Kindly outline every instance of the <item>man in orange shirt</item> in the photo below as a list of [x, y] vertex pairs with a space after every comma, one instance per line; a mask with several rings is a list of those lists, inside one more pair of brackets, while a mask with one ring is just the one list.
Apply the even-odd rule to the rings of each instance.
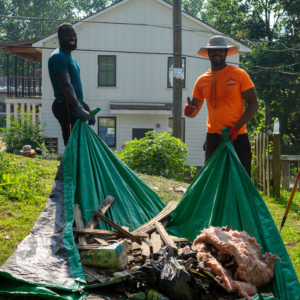
[[[211, 69], [197, 79], [194, 87], [192, 101], [188, 97], [188, 102], [184, 109], [185, 116], [193, 118], [198, 114], [206, 98], [208, 111], [207, 128], [207, 134], [204, 146], [205, 154], [205, 162], [208, 160], [222, 142], [221, 131], [224, 127], [231, 127], [225, 139], [232, 138], [233, 145], [238, 156], [247, 173], [251, 176], [251, 159], [252, 157], [250, 144], [246, 128], [246, 123], [249, 122], [258, 110], [258, 103], [254, 85], [249, 76], [245, 71], [237, 67], [226, 64], [226, 56], [235, 55], [238, 51], [238, 47], [228, 46], [227, 41], [221, 36], [213, 36], [209, 41], [207, 46], [201, 48], [198, 52], [199, 55], [209, 58], [211, 62]], [[244, 100], [247, 104], [246, 111], [244, 108]]]

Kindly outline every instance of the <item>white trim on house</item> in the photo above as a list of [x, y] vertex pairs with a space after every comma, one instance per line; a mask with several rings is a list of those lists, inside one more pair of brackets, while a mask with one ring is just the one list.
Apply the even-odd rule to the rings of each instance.
[[156, 115], [172, 115], [172, 111], [170, 110], [138, 110], [114, 109], [110, 109], [110, 113], [113, 114], [132, 114], [147, 115], [151, 114]]

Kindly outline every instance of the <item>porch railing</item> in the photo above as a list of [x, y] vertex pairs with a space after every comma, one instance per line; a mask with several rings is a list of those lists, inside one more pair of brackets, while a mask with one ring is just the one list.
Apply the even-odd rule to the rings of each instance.
[[8, 98], [21, 98], [19, 97], [30, 98], [41, 97], [42, 95], [42, 78], [40, 77], [30, 77], [14, 76], [10, 76], [9, 79], [8, 91], [7, 92]]

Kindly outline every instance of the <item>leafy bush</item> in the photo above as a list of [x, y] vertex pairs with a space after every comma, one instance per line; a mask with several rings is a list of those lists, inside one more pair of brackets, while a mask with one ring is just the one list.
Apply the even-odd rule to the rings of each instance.
[[171, 133], [165, 132], [158, 134], [153, 131], [146, 132], [146, 137], [139, 140], [135, 139], [129, 142], [126, 142], [122, 154], [115, 150], [115, 154], [133, 170], [150, 175], [163, 176], [169, 178], [174, 178], [177, 180], [182, 180], [185, 173], [188, 171], [193, 178], [197, 167], [186, 165], [186, 158], [188, 149], [185, 143], [184, 143], [179, 139], [171, 136]]
[[6, 145], [6, 152], [11, 153], [17, 153], [21, 150], [24, 145], [31, 145], [35, 149], [38, 145], [43, 143], [45, 137], [42, 136], [42, 129], [39, 123], [34, 124], [32, 121], [32, 113], [21, 113], [21, 117], [20, 115], [16, 120], [12, 115], [10, 118], [10, 128], [0, 128], [3, 133], [2, 140]]

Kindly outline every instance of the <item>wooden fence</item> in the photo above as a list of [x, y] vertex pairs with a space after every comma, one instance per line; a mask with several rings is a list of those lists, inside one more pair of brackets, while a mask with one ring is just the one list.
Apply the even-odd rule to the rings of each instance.
[[[252, 174], [252, 178], [254, 182], [258, 189], [262, 191], [269, 197], [271, 197], [271, 187], [273, 187], [273, 196], [280, 197], [281, 173], [280, 148], [280, 134], [270, 134], [267, 132], [261, 132], [255, 137], [251, 139], [251, 144], [254, 163], [253, 168], [256, 166], [256, 168]], [[270, 154], [271, 150], [273, 153], [272, 157]]]

